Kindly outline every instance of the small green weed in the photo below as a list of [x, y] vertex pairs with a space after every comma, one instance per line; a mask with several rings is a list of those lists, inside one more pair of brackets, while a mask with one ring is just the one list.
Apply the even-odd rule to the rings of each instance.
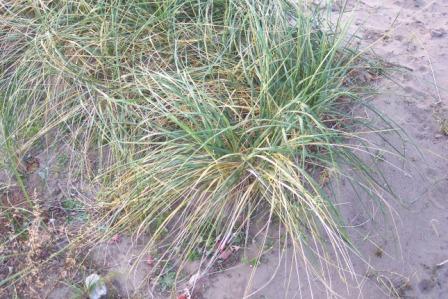
[[63, 169], [67, 164], [69, 161], [69, 157], [68, 155], [64, 153], [59, 153], [57, 157], [57, 166], [59, 169]]
[[191, 250], [189, 255], [188, 256], [188, 260], [192, 262], [195, 261], [200, 260], [202, 256], [202, 254], [196, 249], [192, 249], [194, 250]]
[[245, 265], [247, 265], [251, 267], [256, 267], [260, 265], [260, 259], [258, 257], [250, 259], [245, 256], [244, 255], [241, 259], [241, 263]]
[[162, 292], [164, 292], [173, 289], [174, 285], [175, 287], [176, 279], [176, 273], [175, 271], [171, 271], [167, 273], [160, 277], [159, 284], [159, 286]]
[[84, 222], [88, 221], [89, 217], [86, 211], [85, 212], [85, 207], [83, 203], [78, 200], [70, 198], [66, 198], [61, 202], [62, 207], [67, 213], [68, 214], [66, 218], [67, 223], [78, 222]]

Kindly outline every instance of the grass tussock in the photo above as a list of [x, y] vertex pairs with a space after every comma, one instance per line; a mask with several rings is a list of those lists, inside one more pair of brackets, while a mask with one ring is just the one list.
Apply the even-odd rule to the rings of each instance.
[[[0, 81], [2, 149], [8, 155], [5, 164], [17, 174], [24, 154], [50, 143], [67, 143], [73, 151], [71, 159], [82, 171], [78, 174], [99, 187], [95, 239], [105, 239], [122, 232], [149, 237], [145, 251], [157, 253], [156, 274], [161, 278], [169, 267], [176, 267], [178, 274], [194, 251], [200, 252], [202, 270], [209, 269], [220, 253], [215, 243], [231, 244], [238, 235], [246, 244], [252, 238], [248, 228], [257, 216], [266, 219], [265, 231], [274, 224], [280, 224], [295, 253], [300, 256], [310, 276], [316, 275], [326, 281], [333, 267], [343, 276], [351, 271], [350, 252], [354, 251], [327, 178], [345, 178], [356, 190], [363, 189], [370, 201], [384, 202], [381, 194], [389, 192], [376, 169], [359, 158], [357, 154], [370, 152], [364, 135], [375, 130], [353, 116], [351, 107], [364, 101], [369, 95], [356, 73], [368, 72], [378, 75], [379, 70], [356, 52], [352, 40], [338, 22], [330, 23], [330, 16], [296, 1], [277, 0], [103, 1], [78, 0], [74, 1], [4, 1], [0, 6]], [[92, 154], [98, 162], [93, 166], [87, 161]]]

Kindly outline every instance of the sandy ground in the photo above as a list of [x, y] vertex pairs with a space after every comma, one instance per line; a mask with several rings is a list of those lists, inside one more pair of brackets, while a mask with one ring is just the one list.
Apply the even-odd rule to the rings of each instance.
[[[355, 260], [354, 266], [358, 275], [357, 282], [351, 281], [348, 288], [335, 278], [333, 288], [343, 298], [448, 298], [448, 137], [441, 133], [439, 122], [448, 116], [448, 0], [427, 1], [423, 0], [368, 0], [350, 4], [348, 13], [353, 19], [353, 26], [362, 39], [363, 46], [372, 45], [375, 52], [389, 61], [409, 69], [394, 75], [397, 85], [385, 82], [380, 83], [381, 95], [373, 100], [373, 106], [384, 112], [409, 135], [403, 140], [391, 140], [405, 151], [407, 162], [393, 161], [399, 170], [386, 163], [382, 166], [392, 187], [403, 202], [395, 205], [396, 230], [392, 222], [382, 225], [383, 218], [377, 210], [372, 220], [365, 216], [353, 205], [346, 208], [346, 214], [352, 225], [357, 226], [355, 236], [357, 243], [371, 267]], [[253, 278], [251, 289], [246, 289], [249, 275], [253, 269], [247, 265], [240, 265], [222, 273], [210, 277], [203, 298], [241, 298], [255, 292], [250, 298], [323, 298], [328, 297], [317, 282], [311, 294], [305, 282], [299, 285], [297, 276], [290, 274], [290, 260], [286, 259], [279, 263], [278, 251], [266, 256]], [[351, 203], [355, 200], [351, 192], [342, 188], [339, 200]], [[273, 272], [278, 273], [271, 278]]]

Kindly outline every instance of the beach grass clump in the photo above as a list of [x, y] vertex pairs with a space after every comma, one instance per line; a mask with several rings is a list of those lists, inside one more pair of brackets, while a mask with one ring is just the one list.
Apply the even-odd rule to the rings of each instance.
[[[330, 268], [335, 268], [342, 276], [351, 271], [350, 252], [355, 252], [327, 178], [344, 178], [358, 190], [364, 190], [369, 200], [381, 202], [385, 188], [375, 169], [357, 156], [357, 152], [368, 153], [369, 146], [364, 136], [373, 129], [352, 114], [353, 105], [363, 105], [369, 94], [355, 73], [378, 72], [377, 68], [356, 51], [353, 41], [339, 21], [331, 22], [329, 12], [315, 9], [300, 1], [275, 0], [103, 1], [78, 0], [74, 1], [6, 1], [0, 8], [0, 82], [2, 145], [8, 151], [11, 165], [19, 165], [23, 156], [31, 150], [61, 141], [70, 145], [77, 166], [83, 169], [81, 175], [98, 188], [95, 240], [108, 238], [118, 233], [149, 237], [145, 250], [158, 256], [155, 267], [159, 278], [174, 265], [179, 274], [193, 252], [199, 252], [202, 270], [208, 270], [218, 258], [224, 246], [243, 236], [242, 244], [247, 244], [252, 237], [249, 228], [258, 216], [266, 220], [263, 232], [278, 223], [295, 253], [299, 255], [307, 268], [306, 273], [326, 279]], [[93, 154], [97, 162], [93, 165], [87, 161]]]

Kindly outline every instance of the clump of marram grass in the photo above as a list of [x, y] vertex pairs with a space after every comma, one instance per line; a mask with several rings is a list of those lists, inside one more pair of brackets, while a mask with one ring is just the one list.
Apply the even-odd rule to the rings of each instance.
[[[269, 223], [280, 223], [295, 253], [301, 256], [307, 268], [306, 275], [315, 275], [326, 282], [330, 268], [335, 268], [342, 276], [351, 271], [350, 251], [354, 251], [338, 208], [329, 190], [322, 185], [325, 174], [343, 177], [366, 192], [370, 198], [383, 200], [382, 192], [389, 192], [377, 178], [376, 170], [357, 157], [356, 152], [368, 152], [370, 146], [363, 137], [352, 132], [357, 123], [349, 108], [365, 99], [361, 83], [352, 77], [353, 72], [375, 70], [356, 52], [340, 25], [331, 25], [323, 13], [310, 10], [304, 4], [286, 0], [216, 1], [80, 1], [6, 2], [0, 9], [0, 89], [3, 144], [16, 160], [32, 148], [43, 144], [42, 138], [55, 138], [71, 144], [87, 174], [100, 188], [99, 239], [123, 232], [151, 236], [144, 251], [157, 252], [160, 257], [154, 266], [160, 278], [169, 264], [176, 266], [179, 274], [194, 249], [202, 248], [201, 270], [207, 270], [218, 259], [219, 251], [215, 243], [230, 244], [236, 235], [251, 238], [246, 232], [256, 212], [264, 211]], [[93, 170], [84, 158], [91, 152], [97, 153], [99, 162]]]

